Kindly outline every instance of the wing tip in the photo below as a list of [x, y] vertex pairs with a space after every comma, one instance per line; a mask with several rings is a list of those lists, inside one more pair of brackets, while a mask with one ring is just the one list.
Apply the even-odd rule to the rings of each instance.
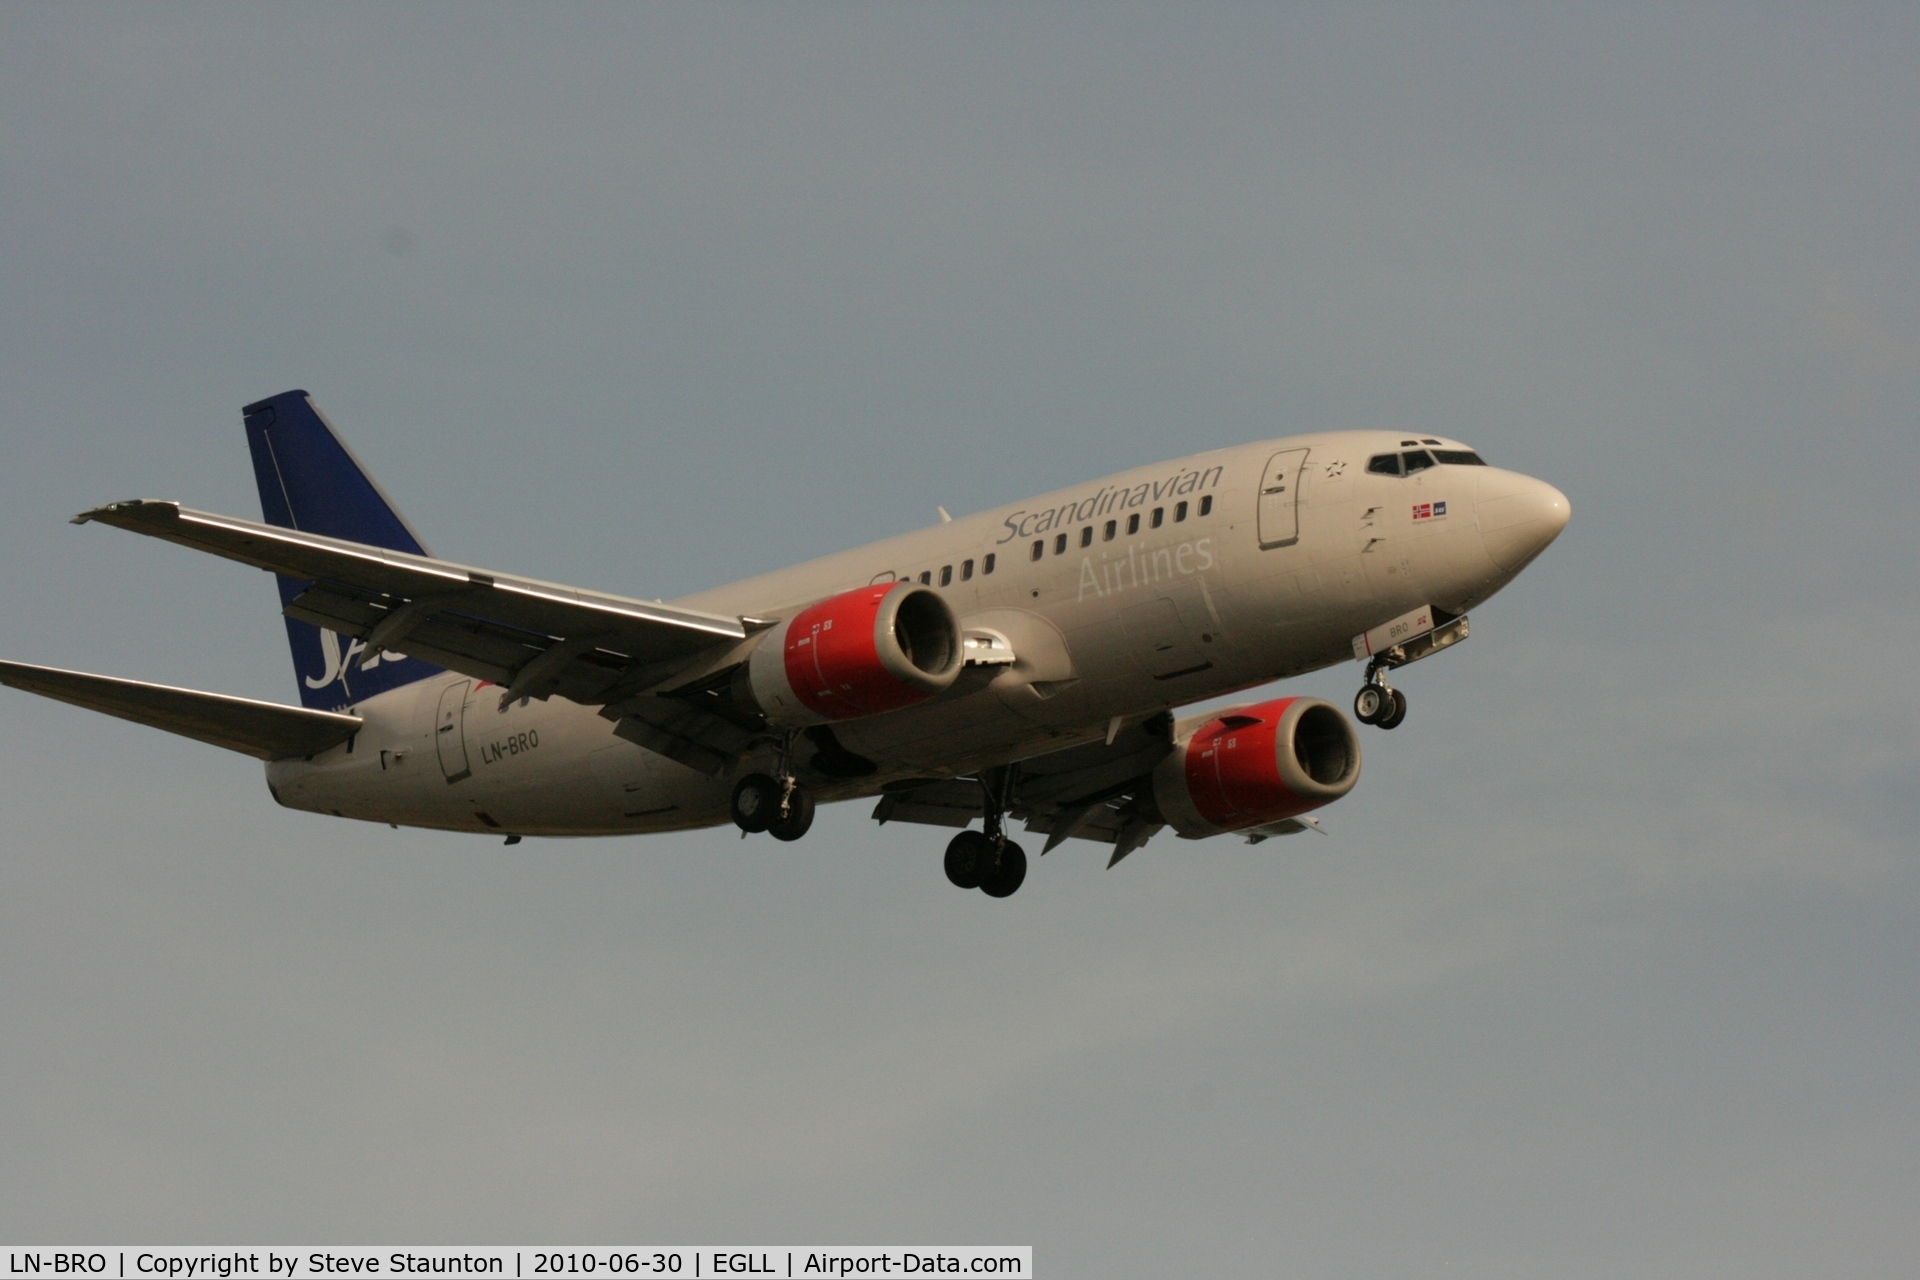
[[179, 507], [177, 502], [170, 500], [142, 499], [131, 499], [106, 504], [83, 512], [71, 517], [69, 523], [78, 525], [95, 521], [110, 522], [111, 517], [128, 515], [144, 508], [166, 509], [177, 514]]

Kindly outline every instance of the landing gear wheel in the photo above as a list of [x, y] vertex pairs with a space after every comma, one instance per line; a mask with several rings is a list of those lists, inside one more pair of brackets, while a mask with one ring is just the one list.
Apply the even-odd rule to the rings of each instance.
[[1385, 715], [1390, 714], [1395, 704], [1393, 691], [1376, 684], [1368, 683], [1359, 690], [1354, 701], [1355, 716], [1362, 724], [1377, 725]]
[[950, 841], [944, 856], [944, 870], [951, 883], [962, 889], [973, 889], [981, 886], [983, 873], [990, 867], [993, 854], [992, 843], [984, 834], [970, 830], [963, 830]]
[[1384, 730], [1390, 730], [1398, 726], [1406, 717], [1408, 706], [1405, 694], [1398, 690], [1391, 690], [1390, 695], [1391, 700], [1389, 709], [1376, 721], [1377, 726]]
[[1002, 845], [997, 863], [989, 868], [981, 881], [980, 889], [990, 897], [1005, 898], [1015, 893], [1024, 881], [1027, 868], [1027, 858], [1020, 846], [1010, 841]]
[[756, 833], [768, 830], [771, 820], [778, 814], [781, 795], [781, 785], [768, 775], [755, 773], [744, 776], [736, 786], [731, 799], [731, 818], [743, 832]]
[[785, 814], [779, 812], [778, 791], [767, 827], [768, 832], [779, 840], [788, 842], [800, 840], [810, 828], [815, 815], [815, 803], [809, 791], [796, 785], [789, 797]]

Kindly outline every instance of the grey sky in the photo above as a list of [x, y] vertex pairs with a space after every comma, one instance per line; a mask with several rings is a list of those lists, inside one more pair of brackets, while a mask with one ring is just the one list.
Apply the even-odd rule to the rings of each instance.
[[[1366, 778], [1314, 835], [1249, 847], [1162, 839], [1110, 873], [1094, 845], [1060, 849], [1004, 904], [952, 891], [936, 869], [942, 834], [831, 809], [801, 846], [701, 836], [517, 846], [329, 821], [276, 809], [250, 761], [4, 690], [0, 705], [0, 1237], [83, 1240], [1032, 1242], [1045, 1275], [1878, 1276], [1920, 1265], [1920, 749], [1909, 643], [1920, 624], [1911, 488], [1920, 459], [1920, 9], [1854, 6], [1155, 8], [52, 7], [0, 6], [0, 655], [293, 701], [271, 585], [245, 569], [63, 520], [101, 501], [143, 495], [256, 514], [238, 406], [306, 386], [440, 554], [625, 593], [669, 596], [1131, 465], [1293, 430], [1380, 425], [1449, 433], [1568, 492], [1576, 514], [1562, 541], [1476, 617], [1472, 642], [1407, 673], [1409, 723], [1365, 736]], [[1345, 703], [1357, 673], [1337, 669], [1295, 684]]]

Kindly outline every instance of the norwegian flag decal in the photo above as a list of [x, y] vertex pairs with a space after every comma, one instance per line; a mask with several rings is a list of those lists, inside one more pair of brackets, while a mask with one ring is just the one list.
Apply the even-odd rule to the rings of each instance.
[[1419, 521], [1445, 517], [1447, 513], [1447, 505], [1445, 501], [1435, 501], [1437, 502], [1416, 504], [1412, 508], [1412, 520]]

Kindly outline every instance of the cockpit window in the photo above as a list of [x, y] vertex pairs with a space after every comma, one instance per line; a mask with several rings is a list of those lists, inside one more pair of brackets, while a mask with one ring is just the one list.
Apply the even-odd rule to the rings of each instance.
[[1441, 465], [1459, 465], [1482, 466], [1487, 465], [1477, 453], [1465, 451], [1434, 450], [1434, 456]]
[[1373, 456], [1369, 461], [1367, 469], [1369, 473], [1392, 475], [1396, 476], [1401, 474], [1399, 455], [1391, 454]]
[[1424, 450], [1406, 452], [1402, 455], [1405, 465], [1405, 470], [1408, 475], [1431, 467], [1435, 464], [1432, 456]]

